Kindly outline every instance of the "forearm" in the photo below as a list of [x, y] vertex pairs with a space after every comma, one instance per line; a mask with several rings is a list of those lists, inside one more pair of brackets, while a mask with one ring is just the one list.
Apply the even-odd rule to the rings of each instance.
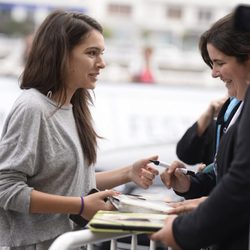
[[198, 124], [196, 121], [185, 133], [182, 137], [178, 142], [176, 148], [176, 153], [179, 159], [184, 162], [188, 164], [193, 165], [198, 163], [203, 162], [203, 148], [204, 150], [206, 140], [204, 139], [205, 137], [198, 136], [197, 133]]
[[31, 192], [30, 209], [30, 213], [49, 213], [78, 214], [80, 210], [81, 205], [81, 201], [80, 197], [68, 197], [56, 195], [48, 194], [34, 190]]
[[118, 168], [113, 170], [102, 172], [96, 173], [96, 180], [97, 188], [101, 190], [109, 189], [126, 183], [131, 181], [131, 177], [129, 175], [129, 171], [130, 173], [131, 166], [126, 166], [128, 167]]

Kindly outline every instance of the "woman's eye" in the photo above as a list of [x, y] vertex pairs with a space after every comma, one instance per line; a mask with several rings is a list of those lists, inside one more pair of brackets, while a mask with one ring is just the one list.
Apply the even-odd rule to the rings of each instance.
[[216, 62], [217, 66], [221, 66], [225, 64], [222, 62]]
[[88, 55], [93, 56], [93, 57], [97, 55], [97, 52], [95, 51], [90, 51], [89, 50]]
[[91, 51], [89, 51], [88, 50], [87, 55], [91, 57], [96, 57], [100, 56], [104, 54], [103, 51], [100, 51], [95, 50]]

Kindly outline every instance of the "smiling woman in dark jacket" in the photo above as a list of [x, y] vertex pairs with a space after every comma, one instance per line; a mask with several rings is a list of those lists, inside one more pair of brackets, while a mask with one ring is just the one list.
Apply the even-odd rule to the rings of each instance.
[[[249, 152], [250, 146], [250, 134], [249, 130], [250, 124], [250, 90], [247, 91], [247, 82], [250, 77], [250, 32], [242, 32], [234, 30], [233, 25], [233, 15], [230, 14], [217, 22], [206, 32], [202, 36], [200, 42], [201, 53], [204, 60], [212, 69], [212, 77], [219, 77], [226, 84], [229, 94], [236, 97], [240, 100], [245, 100], [244, 106], [239, 107], [238, 111], [227, 128], [227, 132], [221, 140], [216, 159], [215, 168], [217, 175], [217, 184], [207, 199], [198, 206], [198, 208], [189, 213], [176, 217], [176, 215], [169, 216], [164, 227], [158, 232], [152, 235], [152, 239], [159, 240], [176, 249], [198, 249], [214, 245], [213, 249], [230, 250], [244, 250], [248, 249], [248, 242], [250, 215], [250, 156]], [[177, 163], [175, 162], [170, 170], [165, 172], [165, 185], [172, 186], [178, 187], [177, 182], [180, 172], [176, 167]]]

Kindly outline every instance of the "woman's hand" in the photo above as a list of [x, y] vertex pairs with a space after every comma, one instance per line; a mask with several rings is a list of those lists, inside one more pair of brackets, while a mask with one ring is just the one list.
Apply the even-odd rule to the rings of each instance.
[[197, 168], [197, 172], [203, 172], [203, 171], [207, 166], [207, 165], [203, 163], [199, 163], [201, 164], [198, 164]]
[[174, 238], [172, 227], [172, 226], [174, 219], [178, 216], [174, 215], [169, 215], [165, 221], [165, 224], [162, 229], [155, 233], [150, 236], [150, 239], [156, 241], [160, 241], [167, 246], [171, 247], [176, 250], [180, 250], [181, 249], [177, 244]]
[[209, 106], [206, 110], [200, 117], [197, 122], [198, 127], [197, 128], [197, 132], [198, 136], [202, 136], [203, 134], [214, 119], [218, 114], [221, 109], [221, 108], [225, 102], [228, 98], [228, 96], [226, 96], [217, 100], [212, 101], [209, 105]]
[[153, 157], [148, 157], [150, 158], [140, 160], [134, 163], [133, 164], [129, 172], [129, 179], [135, 183], [139, 186], [146, 189], [147, 188], [153, 184], [153, 179], [154, 181], [155, 176], [159, 174], [158, 170], [153, 167], [149, 165], [149, 164], [153, 165], [150, 162], [150, 160], [157, 160], [158, 158], [158, 156], [151, 156]]
[[169, 205], [174, 208], [172, 209], [167, 213], [170, 214], [182, 214], [190, 212], [195, 209], [203, 202], [208, 198], [206, 197], [201, 197], [201, 198], [186, 200], [179, 202], [174, 202], [169, 204]]
[[161, 175], [161, 179], [167, 188], [172, 188], [176, 191], [182, 193], [184, 193], [188, 191], [190, 187], [190, 176], [188, 175], [186, 175], [180, 171], [180, 168], [185, 168], [185, 166], [182, 162], [178, 161], [174, 161], [169, 168], [164, 171]]
[[213, 101], [210, 104], [207, 112], [211, 111], [210, 112], [210, 114], [213, 118], [217, 117], [223, 105], [227, 100], [229, 97], [227, 96], [225, 96], [221, 98]]
[[83, 211], [81, 215], [84, 219], [89, 220], [94, 216], [97, 211], [102, 210], [106, 210], [110, 211], [115, 210], [114, 206], [108, 201], [105, 202], [105, 199], [112, 196], [118, 195], [119, 193], [113, 190], [104, 190], [106, 191], [102, 191], [92, 194], [88, 195], [84, 197], [84, 207]]

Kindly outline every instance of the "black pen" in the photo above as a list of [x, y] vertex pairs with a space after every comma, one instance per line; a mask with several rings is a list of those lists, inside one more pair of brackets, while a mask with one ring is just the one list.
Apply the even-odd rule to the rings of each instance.
[[[155, 164], [155, 165], [160, 166], [166, 168], [166, 169], [170, 167], [170, 164], [160, 161], [156, 160], [151, 160], [149, 161]], [[195, 175], [195, 172], [189, 170], [185, 168], [179, 168], [182, 173], [186, 175]]]

